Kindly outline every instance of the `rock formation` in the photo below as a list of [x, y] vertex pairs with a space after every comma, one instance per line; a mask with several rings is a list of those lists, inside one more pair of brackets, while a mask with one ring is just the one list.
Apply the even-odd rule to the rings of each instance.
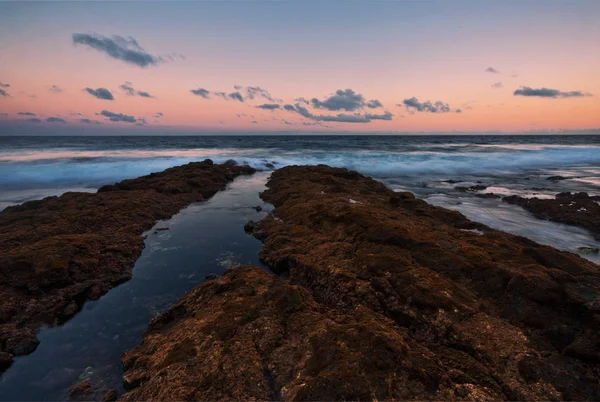
[[395, 193], [380, 183], [355, 172], [323, 166], [282, 168], [273, 173], [262, 198], [276, 206], [273, 215], [245, 228], [265, 243], [259, 256], [280, 278], [254, 267], [234, 268], [215, 281], [205, 282], [152, 321], [141, 343], [123, 357], [127, 391], [122, 400], [174, 399], [297, 400], [408, 400], [600, 400], [600, 267], [577, 256], [472, 222], [459, 213], [430, 205], [408, 193]]
[[584, 192], [575, 193], [565, 192], [557, 194], [555, 199], [524, 198], [517, 196], [512, 196], [504, 197], [503, 201], [520, 206], [533, 214], [538, 218], [578, 226], [587, 229], [594, 235], [596, 239], [600, 240], [600, 196], [590, 196]]

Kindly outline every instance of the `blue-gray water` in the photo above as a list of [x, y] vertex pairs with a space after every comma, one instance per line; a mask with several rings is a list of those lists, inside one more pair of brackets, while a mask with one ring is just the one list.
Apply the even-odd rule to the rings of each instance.
[[[480, 193], [491, 192], [502, 195], [516, 194], [529, 197], [552, 197], [560, 191], [583, 191], [600, 195], [600, 136], [358, 136], [216, 137], [0, 137], [0, 209], [21, 202], [67, 191], [93, 191], [101, 185], [206, 158], [219, 162], [231, 159], [265, 169], [265, 163], [273, 163], [277, 167], [293, 164], [325, 164], [353, 169], [381, 180], [393, 189], [410, 191], [433, 204], [460, 211], [473, 220], [574, 253], [581, 246], [600, 246], [586, 230], [536, 219], [520, 207], [458, 191], [455, 187], [476, 184], [489, 186]], [[166, 223], [171, 229], [157, 234], [149, 233], [144, 252], [136, 264], [132, 280], [110, 291], [98, 301], [87, 303], [82, 311], [62, 327], [43, 330], [40, 334], [41, 344], [33, 354], [20, 358], [0, 379], [0, 400], [63, 399], [67, 388], [90, 366], [92, 381], [99, 385], [120, 386], [120, 354], [136, 344], [148, 322], [155, 313], [167, 307], [202, 280], [207, 272], [221, 272], [231, 261], [256, 264], [260, 243], [243, 233], [243, 224], [250, 219], [258, 220], [263, 214], [250, 209], [255, 205], [263, 205], [258, 197], [268, 177], [267, 171], [248, 178], [239, 178], [225, 191], [206, 202], [189, 207]], [[552, 175], [562, 175], [569, 179], [556, 182], [545, 180]], [[598, 264], [600, 255], [585, 255]]]

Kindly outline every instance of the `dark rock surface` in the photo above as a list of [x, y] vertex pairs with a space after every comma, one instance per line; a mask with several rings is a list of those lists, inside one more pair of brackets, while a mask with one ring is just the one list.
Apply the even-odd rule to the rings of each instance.
[[588, 230], [593, 234], [595, 238], [600, 240], [600, 196], [590, 196], [584, 192], [574, 193], [567, 192], [557, 194], [555, 199], [524, 198], [517, 196], [504, 197], [503, 201], [520, 206], [533, 214], [538, 218], [582, 227]]
[[[157, 220], [168, 218], [192, 202], [204, 200], [225, 187], [227, 183], [239, 175], [253, 173], [254, 169], [245, 166], [217, 165], [208, 160], [168, 169], [164, 171], [102, 187], [96, 194], [70, 192], [58, 197], [51, 197], [7, 208], [0, 213], [0, 350], [2, 362], [6, 361], [5, 354], [18, 355], [31, 353], [37, 346], [36, 330], [43, 324], [54, 325], [64, 321], [77, 312], [86, 299], [97, 299], [109, 289], [130, 278], [132, 268], [144, 245], [142, 233], [152, 227]], [[7, 365], [0, 363], [0, 371]]]
[[408, 193], [395, 193], [378, 182], [348, 170], [319, 166], [283, 168], [274, 172], [262, 197], [276, 207], [273, 214], [252, 227], [252, 233], [265, 243], [260, 257], [274, 272], [285, 272], [289, 282], [254, 267], [234, 268], [216, 280], [197, 287], [167, 311], [152, 321], [141, 344], [123, 357], [127, 389], [124, 400], [172, 399], [297, 400], [600, 400], [600, 298], [600, 267], [582, 258], [471, 222], [460, 213], [432, 206]]

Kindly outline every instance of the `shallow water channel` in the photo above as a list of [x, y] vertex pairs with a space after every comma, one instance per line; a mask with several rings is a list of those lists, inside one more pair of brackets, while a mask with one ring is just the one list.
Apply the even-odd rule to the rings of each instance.
[[[229, 267], [240, 264], [261, 265], [258, 259], [261, 243], [244, 232], [243, 227], [248, 220], [260, 220], [273, 207], [262, 202], [258, 195], [264, 188], [269, 173], [260, 172], [250, 176], [237, 177], [227, 188], [207, 201], [190, 205], [168, 220], [158, 222], [155, 227], [146, 233], [145, 248], [134, 266], [132, 279], [111, 290], [97, 301], [88, 301], [79, 313], [62, 326], [42, 329], [39, 333], [40, 345], [33, 354], [16, 358], [14, 363], [0, 378], [0, 400], [65, 400], [70, 386], [82, 379], [89, 378], [94, 388], [115, 388], [122, 393], [122, 369], [120, 360], [122, 353], [137, 345], [150, 320], [159, 312], [165, 310], [194, 287], [203, 282], [208, 273], [220, 274]], [[264, 211], [258, 212], [252, 208], [260, 205]]]

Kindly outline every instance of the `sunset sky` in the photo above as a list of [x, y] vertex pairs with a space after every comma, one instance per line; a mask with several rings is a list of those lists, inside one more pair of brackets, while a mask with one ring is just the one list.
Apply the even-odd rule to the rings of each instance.
[[0, 134], [57, 133], [76, 134], [258, 132], [468, 132], [552, 130], [580, 131], [600, 129], [600, 0], [453, 1], [363, 1], [79, 2], [0, 2]]

